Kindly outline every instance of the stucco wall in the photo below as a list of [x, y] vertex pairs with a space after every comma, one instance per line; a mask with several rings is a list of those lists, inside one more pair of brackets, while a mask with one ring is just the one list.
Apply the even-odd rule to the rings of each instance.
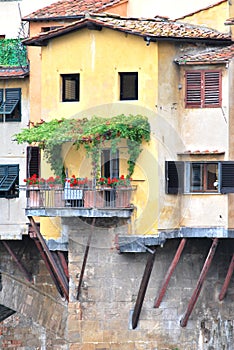
[[[0, 164], [19, 164], [19, 184], [24, 184], [23, 180], [26, 176], [26, 162], [25, 145], [18, 145], [14, 140], [14, 134], [18, 133], [23, 128], [27, 127], [29, 119], [28, 78], [19, 80], [15, 79], [7, 80], [0, 80], [0, 88], [21, 88], [21, 122], [0, 122], [0, 137], [1, 141], [0, 156]], [[26, 206], [26, 195], [24, 191], [20, 191], [19, 198], [8, 199], [0, 198], [1, 211], [0, 218], [1, 216], [0, 225], [0, 236], [3, 240], [5, 238], [12, 239], [17, 239], [21, 238], [21, 235], [27, 233], [27, 220], [25, 216], [24, 209]]]

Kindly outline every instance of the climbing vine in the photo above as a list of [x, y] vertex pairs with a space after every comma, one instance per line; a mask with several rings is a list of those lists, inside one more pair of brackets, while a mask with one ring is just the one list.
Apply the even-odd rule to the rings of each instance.
[[1, 39], [0, 42], [0, 65], [3, 66], [27, 66], [27, 54], [26, 47], [22, 45], [22, 44], [20, 39]]
[[79, 149], [82, 145], [92, 160], [93, 176], [95, 177], [99, 176], [100, 150], [106, 141], [110, 141], [111, 149], [115, 152], [119, 143], [123, 139], [127, 139], [128, 152], [129, 156], [128, 163], [128, 178], [133, 174], [136, 161], [141, 151], [141, 146], [143, 141], [149, 142], [150, 138], [150, 125], [146, 117], [139, 115], [119, 115], [111, 118], [103, 118], [94, 116], [90, 119], [85, 118], [79, 119], [63, 119], [59, 120], [55, 119], [48, 122], [41, 121], [30, 128], [24, 129], [19, 133], [14, 136], [18, 143], [28, 142], [30, 144], [36, 143], [44, 150], [46, 159], [50, 164], [56, 175], [61, 176], [63, 165], [61, 153], [63, 143], [67, 142], [71, 142]]

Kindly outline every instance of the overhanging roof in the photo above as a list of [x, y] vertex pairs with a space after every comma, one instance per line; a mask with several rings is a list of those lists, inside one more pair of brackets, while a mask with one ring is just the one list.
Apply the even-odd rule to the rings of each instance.
[[220, 48], [215, 48], [204, 50], [199, 53], [194, 54], [192, 53], [188, 54], [178, 57], [174, 60], [177, 64], [181, 65], [208, 64], [224, 64], [229, 62], [234, 56], [234, 45], [224, 47]]
[[48, 44], [48, 40], [85, 28], [100, 30], [103, 28], [107, 28], [129, 34], [141, 36], [153, 41], [166, 39], [167, 40], [201, 41], [223, 43], [231, 43], [231, 36], [206, 27], [200, 26], [158, 18], [154, 19], [130, 18], [118, 16], [101, 14], [100, 15], [86, 14], [85, 18], [67, 25], [63, 27], [39, 34], [34, 37], [25, 40], [22, 42], [26, 45], [44, 46]]
[[87, 12], [99, 13], [100, 12], [108, 11], [112, 8], [122, 4], [128, 2], [128, 0], [98, 0], [100, 1], [92, 0], [63, 0], [51, 4], [51, 5], [42, 8], [24, 17], [23, 20], [28, 21], [37, 21], [44, 20], [48, 21], [51, 20], [72, 19], [76, 19], [81, 17]]

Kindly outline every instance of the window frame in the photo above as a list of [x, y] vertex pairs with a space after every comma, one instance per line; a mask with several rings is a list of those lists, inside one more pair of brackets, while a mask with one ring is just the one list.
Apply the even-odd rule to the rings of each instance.
[[[166, 194], [204, 194], [223, 194], [234, 193], [234, 161], [165, 161], [165, 190]], [[195, 191], [191, 191], [189, 183], [190, 177], [190, 171], [189, 173], [190, 164], [217, 164], [217, 178], [215, 182], [217, 182], [217, 189], [215, 190]]]
[[[0, 122], [21, 122], [21, 104], [22, 100], [21, 93], [22, 93], [21, 88], [1, 88], [0, 91], [0, 98], [1, 96], [0, 104], [0, 108], [3, 107], [3, 109], [5, 104], [6, 106], [8, 101], [8, 109], [12, 109], [11, 111], [3, 113], [0, 113]], [[15, 116], [17, 112], [18, 116], [16, 118]], [[14, 96], [12, 99], [12, 92]], [[8, 96], [11, 96], [11, 97], [8, 98]]]
[[[62, 84], [61, 82], [62, 88], [62, 102], [79, 102], [80, 100], [80, 74], [78, 73], [72, 73], [70, 74], [61, 74], [61, 76]], [[75, 97], [70, 99], [66, 97], [66, 80], [75, 81], [75, 91], [74, 93]]]
[[[138, 72], [119, 72], [120, 84], [120, 99], [121, 101], [132, 100], [138, 100]], [[124, 90], [128, 89], [128, 86], [124, 85], [128, 83], [124, 82], [125, 78], [132, 76], [133, 76], [135, 79], [133, 88], [134, 92], [131, 97], [126, 96], [127, 94]]]
[[211, 69], [213, 70], [206, 69], [201, 70], [189, 70], [185, 71], [185, 108], [220, 108], [222, 105], [222, 73], [220, 69]]
[[[208, 166], [211, 165], [216, 165], [217, 167], [217, 176], [215, 176], [214, 183], [217, 182], [217, 185], [220, 177], [220, 166], [218, 161], [200, 161], [196, 162], [185, 162], [185, 193], [219, 193], [219, 188], [215, 185], [213, 189], [209, 189], [208, 180], [209, 177], [208, 172]], [[192, 167], [197, 164], [200, 168], [201, 172], [200, 171], [201, 177], [201, 185], [200, 189], [194, 189], [195, 185], [192, 182], [193, 171]]]

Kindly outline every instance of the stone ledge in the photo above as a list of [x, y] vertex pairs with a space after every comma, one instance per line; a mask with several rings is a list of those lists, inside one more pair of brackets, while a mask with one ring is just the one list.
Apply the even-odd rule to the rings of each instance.
[[156, 246], [163, 245], [168, 239], [181, 238], [234, 238], [234, 229], [228, 229], [220, 227], [201, 228], [187, 227], [183, 227], [173, 230], [163, 231], [159, 231], [158, 235], [116, 235], [116, 249], [121, 253], [144, 253], [151, 250], [151, 247]]

